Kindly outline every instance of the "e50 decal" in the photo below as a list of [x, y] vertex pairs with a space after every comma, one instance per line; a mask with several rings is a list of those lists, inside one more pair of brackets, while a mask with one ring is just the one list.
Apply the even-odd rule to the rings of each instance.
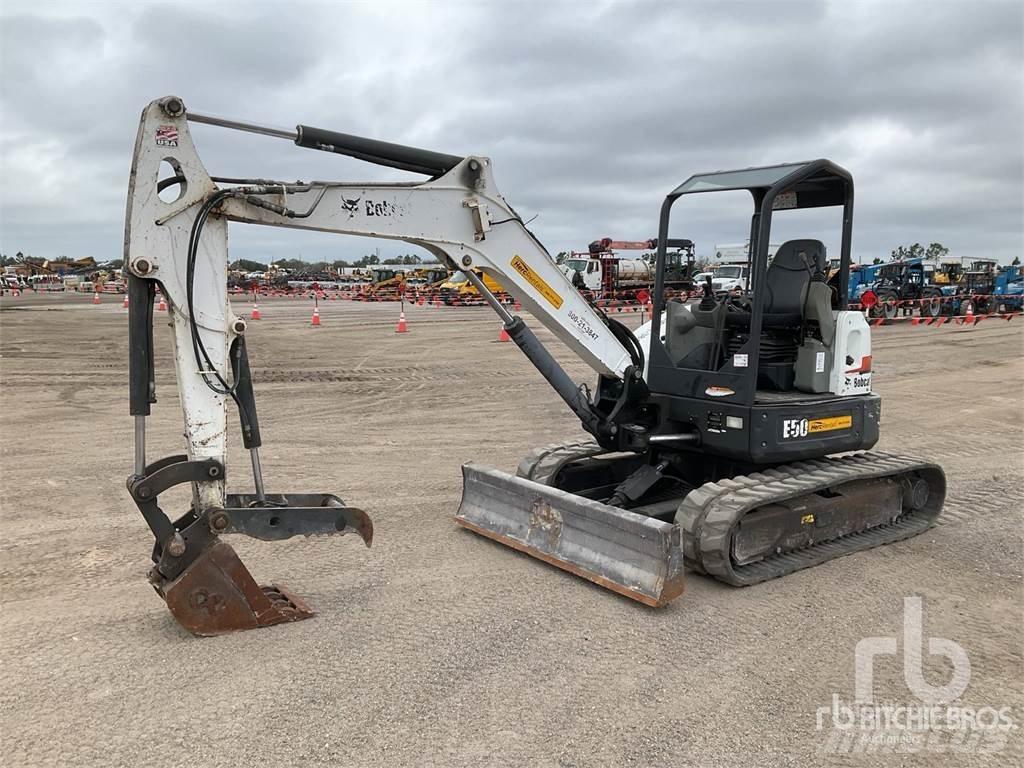
[[824, 432], [847, 429], [852, 426], [852, 415], [844, 415], [817, 419], [782, 419], [782, 439], [802, 438]]
[[802, 437], [806, 437], [808, 433], [808, 423], [807, 419], [785, 419], [782, 423], [782, 439], [788, 439]]

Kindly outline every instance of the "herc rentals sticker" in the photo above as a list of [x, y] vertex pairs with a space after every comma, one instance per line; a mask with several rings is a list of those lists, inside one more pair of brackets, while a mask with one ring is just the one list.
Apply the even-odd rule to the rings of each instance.
[[819, 433], [850, 428], [852, 424], [852, 417], [847, 415], [816, 419], [782, 419], [782, 439], [800, 438]]
[[511, 261], [511, 266], [526, 279], [529, 284], [541, 294], [555, 309], [559, 309], [562, 305], [563, 301], [562, 297], [555, 291], [524, 261], [517, 254]]
[[810, 420], [808, 424], [808, 432], [812, 433], [837, 430], [849, 428], [852, 424], [852, 417], [848, 415], [834, 417]]

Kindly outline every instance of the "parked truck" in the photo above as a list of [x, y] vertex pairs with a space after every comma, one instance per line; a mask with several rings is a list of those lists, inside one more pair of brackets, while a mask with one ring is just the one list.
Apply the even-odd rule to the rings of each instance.
[[1024, 278], [1018, 265], [999, 268], [994, 262], [973, 262], [971, 267], [980, 267], [965, 272], [962, 279], [946, 302], [946, 314], [966, 315], [968, 307], [975, 314], [1006, 314], [1021, 311], [1024, 306]]
[[[648, 258], [625, 258], [615, 252], [623, 250], [644, 250], [652, 252], [659, 246], [656, 239], [640, 241], [617, 241], [606, 237], [591, 242], [586, 252], [573, 252], [561, 263], [561, 268], [578, 290], [607, 298], [628, 298], [642, 291], [650, 292], [656, 279], [653, 265]], [[667, 291], [689, 292], [694, 286], [694, 243], [686, 239], [671, 239], [669, 243], [666, 258], [664, 284]]]

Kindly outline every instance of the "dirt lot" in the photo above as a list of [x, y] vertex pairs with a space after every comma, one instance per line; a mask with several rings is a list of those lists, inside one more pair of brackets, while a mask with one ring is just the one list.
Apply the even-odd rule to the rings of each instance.
[[[233, 543], [258, 580], [284, 582], [320, 611], [312, 621], [215, 639], [195, 639], [179, 629], [145, 580], [151, 536], [122, 485], [132, 466], [126, 378], [126, 317], [114, 296], [97, 308], [80, 298], [3, 298], [0, 482], [3, 673], [0, 677], [3, 764], [10, 766], [481, 765], [908, 765], [1021, 764], [1024, 705], [1022, 566], [1024, 322], [985, 321], [974, 328], [889, 326], [874, 332], [876, 389], [885, 398], [881, 449], [924, 456], [943, 464], [951, 487], [943, 524], [913, 540], [847, 558], [756, 587], [736, 591], [691, 574], [686, 594], [664, 611], [648, 609], [455, 527], [462, 462], [473, 460], [511, 471], [529, 447], [579, 435], [579, 426], [511, 344], [497, 344], [498, 323], [488, 309], [410, 309], [408, 335], [394, 334], [397, 306], [328, 302], [320, 329], [309, 328], [310, 305], [292, 299], [267, 302], [249, 337], [261, 414], [267, 489], [330, 491], [371, 512], [377, 531], [372, 550], [349, 538]], [[854, 646], [868, 636], [903, 637], [903, 597], [924, 598], [924, 637], [952, 639], [970, 655], [970, 681], [960, 703], [978, 708], [1011, 706], [1017, 726], [999, 754], [830, 754], [831, 719], [818, 731], [816, 709], [854, 698]], [[160, 402], [150, 428], [149, 458], [181, 451], [180, 424], [166, 327], [158, 328]], [[881, 656], [875, 662], [875, 700], [914, 705], [900, 656]], [[954, 668], [924, 647], [924, 674], [932, 685], [944, 685]], [[238, 491], [252, 486], [236, 440], [228, 473]], [[591, 379], [580, 364], [570, 363], [571, 373]]]

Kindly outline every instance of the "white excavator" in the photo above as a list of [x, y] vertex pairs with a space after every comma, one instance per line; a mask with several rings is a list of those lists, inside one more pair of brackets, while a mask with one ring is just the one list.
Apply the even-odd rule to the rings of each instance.
[[[222, 536], [236, 533], [271, 541], [301, 535], [357, 533], [369, 547], [374, 528], [368, 515], [329, 493], [270, 493], [264, 489], [259, 453], [261, 439], [246, 348], [246, 321], [232, 311], [227, 292], [229, 221], [402, 240], [426, 248], [452, 270], [461, 270], [500, 317], [510, 337], [575, 415], [591, 438], [535, 450], [520, 463], [516, 476], [467, 463], [457, 524], [651, 606], [663, 606], [683, 592], [685, 567], [739, 587], [753, 584], [847, 554], [910, 537], [928, 528], [941, 511], [946, 487], [941, 468], [923, 461], [867, 451], [879, 438], [880, 398], [871, 392], [871, 338], [862, 314], [846, 310], [853, 204], [853, 177], [827, 160], [694, 175], [667, 196], [660, 214], [652, 321], [634, 333], [587, 303], [498, 191], [489, 158], [438, 153], [305, 126], [284, 130], [192, 112], [174, 95], [150, 102], [142, 114], [132, 162], [126, 221], [125, 262], [129, 276], [130, 413], [135, 416], [135, 466], [126, 486], [155, 536], [150, 580], [182, 627], [202, 636], [305, 619], [313, 614], [303, 600], [280, 586], [260, 587]], [[754, 208], [750, 224], [751, 287], [743, 296], [716, 296], [708, 285], [699, 304], [664, 299], [666, 253], [689, 242], [668, 237], [673, 205], [688, 194], [748, 189]], [[429, 177], [423, 181], [395, 183], [309, 182], [211, 177], [195, 151], [189, 122], [260, 134]], [[169, 304], [179, 399], [184, 412], [185, 453], [148, 461], [145, 448], [146, 418], [155, 400], [152, 308], [157, 285]], [[842, 206], [841, 280], [835, 289], [825, 282], [825, 246], [811, 239], [784, 242], [768, 266], [772, 217], [782, 210]], [[477, 272], [494, 279], [598, 375], [594, 390], [573, 381], [524, 322], [496, 300]], [[242, 442], [251, 454], [253, 493], [226, 492], [227, 414], [231, 403], [238, 408]], [[179, 484], [192, 485], [192, 507], [174, 521], [160, 508], [160, 494]], [[160, 179], [164, 161], [173, 171]]]

